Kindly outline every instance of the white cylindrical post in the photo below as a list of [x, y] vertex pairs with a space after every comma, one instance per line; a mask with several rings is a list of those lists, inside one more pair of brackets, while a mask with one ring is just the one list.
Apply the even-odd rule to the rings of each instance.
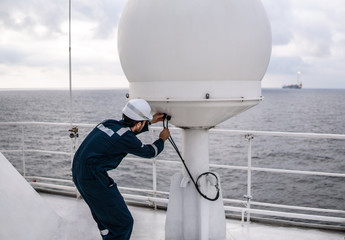
[[[183, 131], [182, 135], [183, 151], [183, 157], [187, 166], [195, 181], [199, 175], [205, 172], [209, 172], [209, 134], [208, 130], [202, 129], [187, 129]], [[197, 226], [196, 233], [190, 233], [190, 236], [195, 236], [197, 235], [200, 240], [207, 240], [209, 237], [209, 202], [205, 199], [200, 196], [198, 196], [196, 200], [199, 202], [195, 203], [198, 207], [196, 210], [199, 217], [198, 219], [192, 219], [192, 221], [196, 221]], [[183, 166], [184, 177], [188, 177], [188, 173], [186, 171]], [[188, 219], [187, 215], [184, 219]]]
[[[178, 173], [173, 176], [170, 191], [168, 209], [166, 221], [166, 240], [202, 240], [215, 239], [224, 240], [226, 237], [226, 228], [223, 202], [221, 192], [218, 200], [214, 201], [210, 201], [202, 197], [196, 189], [193, 182], [190, 178], [188, 173], [183, 165], [182, 173]], [[206, 129], [184, 129], [182, 133], [182, 154], [186, 165], [195, 182], [199, 175], [209, 171], [209, 131]], [[210, 191], [207, 181], [200, 181], [201, 188], [207, 191]]]
[[[183, 157], [194, 179], [196, 179], [201, 173], [209, 171], [209, 144], [208, 146], [209, 140], [209, 134], [208, 130], [202, 129], [186, 129], [182, 131]], [[184, 174], [188, 177], [187, 173]]]

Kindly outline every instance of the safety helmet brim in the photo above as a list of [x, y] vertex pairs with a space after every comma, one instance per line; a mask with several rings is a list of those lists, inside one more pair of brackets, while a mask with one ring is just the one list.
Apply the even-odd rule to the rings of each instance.
[[131, 100], [127, 102], [127, 103], [123, 109], [122, 113], [125, 115], [129, 118], [136, 121], [142, 121], [146, 120], [150, 121], [154, 118], [153, 117], [151, 113], [151, 108], [150, 106], [145, 100], [141, 99], [131, 99]]

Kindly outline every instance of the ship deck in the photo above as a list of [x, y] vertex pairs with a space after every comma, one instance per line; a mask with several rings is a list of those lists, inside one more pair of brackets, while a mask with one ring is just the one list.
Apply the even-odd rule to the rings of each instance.
[[[233, 219], [227, 219], [226, 224], [227, 240], [260, 240], [264, 239], [277, 240], [326, 240], [341, 240], [345, 239], [345, 233], [338, 231], [316, 229], [295, 227], [290, 227], [257, 223], [242, 223], [241, 221]], [[101, 239], [99, 232], [86, 204], [82, 199], [60, 195], [40, 193], [43, 198], [55, 211], [63, 220], [59, 234], [58, 239], [75, 240], [94, 240]], [[129, 208], [133, 216], [135, 222], [131, 239], [134, 240], [165, 240], [165, 234], [164, 230], [166, 214], [166, 210], [155, 210], [150, 208], [134, 206], [130, 205]]]

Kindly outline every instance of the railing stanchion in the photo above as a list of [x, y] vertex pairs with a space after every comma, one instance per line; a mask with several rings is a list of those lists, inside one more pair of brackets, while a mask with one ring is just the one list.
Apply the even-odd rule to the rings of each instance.
[[[153, 197], [156, 198], [157, 186], [157, 180], [156, 165], [156, 160], [154, 157], [153, 162], [153, 190], [154, 194], [153, 192]], [[154, 208], [156, 211], [157, 207], [156, 202], [152, 203], [154, 204]]]
[[247, 203], [247, 210], [248, 208], [247, 215], [247, 222], [250, 222], [250, 204], [252, 197], [251, 192], [252, 182], [251, 178], [252, 170], [252, 153], [251, 149], [252, 141], [254, 138], [255, 137], [251, 134], [246, 134], [245, 137], [248, 141], [248, 162], [247, 181], [247, 195], [244, 196], [245, 199], [246, 197]]
[[[152, 169], [153, 173], [152, 171], [153, 176], [152, 174], [153, 182], [153, 198], [156, 198], [157, 186], [157, 175], [156, 162], [156, 158], [153, 158], [152, 161]], [[152, 129], [151, 132], [151, 136], [153, 140], [154, 138], [154, 130]], [[156, 211], [157, 209], [157, 205], [155, 201], [153, 202], [154, 208]]]
[[26, 170], [25, 155], [25, 140], [24, 129], [24, 125], [21, 126], [22, 132], [22, 157], [23, 171], [23, 175], [25, 179], [26, 176]]

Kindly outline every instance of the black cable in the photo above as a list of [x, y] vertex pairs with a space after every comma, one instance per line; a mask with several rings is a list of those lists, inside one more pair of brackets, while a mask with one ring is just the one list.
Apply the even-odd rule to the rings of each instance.
[[[173, 139], [170, 134], [170, 136], [168, 139], [171, 144], [177, 153], [181, 160], [186, 170], [196, 189], [201, 196], [206, 199], [210, 201], [216, 201], [219, 197], [219, 184], [218, 186], [219, 180], [215, 173], [209, 172], [205, 172], [199, 175], [196, 181], [195, 181], [190, 172], [179, 150]], [[212, 175], [216, 178], [216, 182], [215, 187], [217, 191], [217, 193], [215, 197], [214, 198], [210, 198], [203, 194], [199, 188], [199, 186], [198, 184], [201, 177], [205, 175]], [[163, 121], [163, 128], [168, 128], [168, 123], [170, 119], [170, 116], [168, 116], [165, 114]], [[165, 126], [165, 122], [166, 120], [166, 124]]]

